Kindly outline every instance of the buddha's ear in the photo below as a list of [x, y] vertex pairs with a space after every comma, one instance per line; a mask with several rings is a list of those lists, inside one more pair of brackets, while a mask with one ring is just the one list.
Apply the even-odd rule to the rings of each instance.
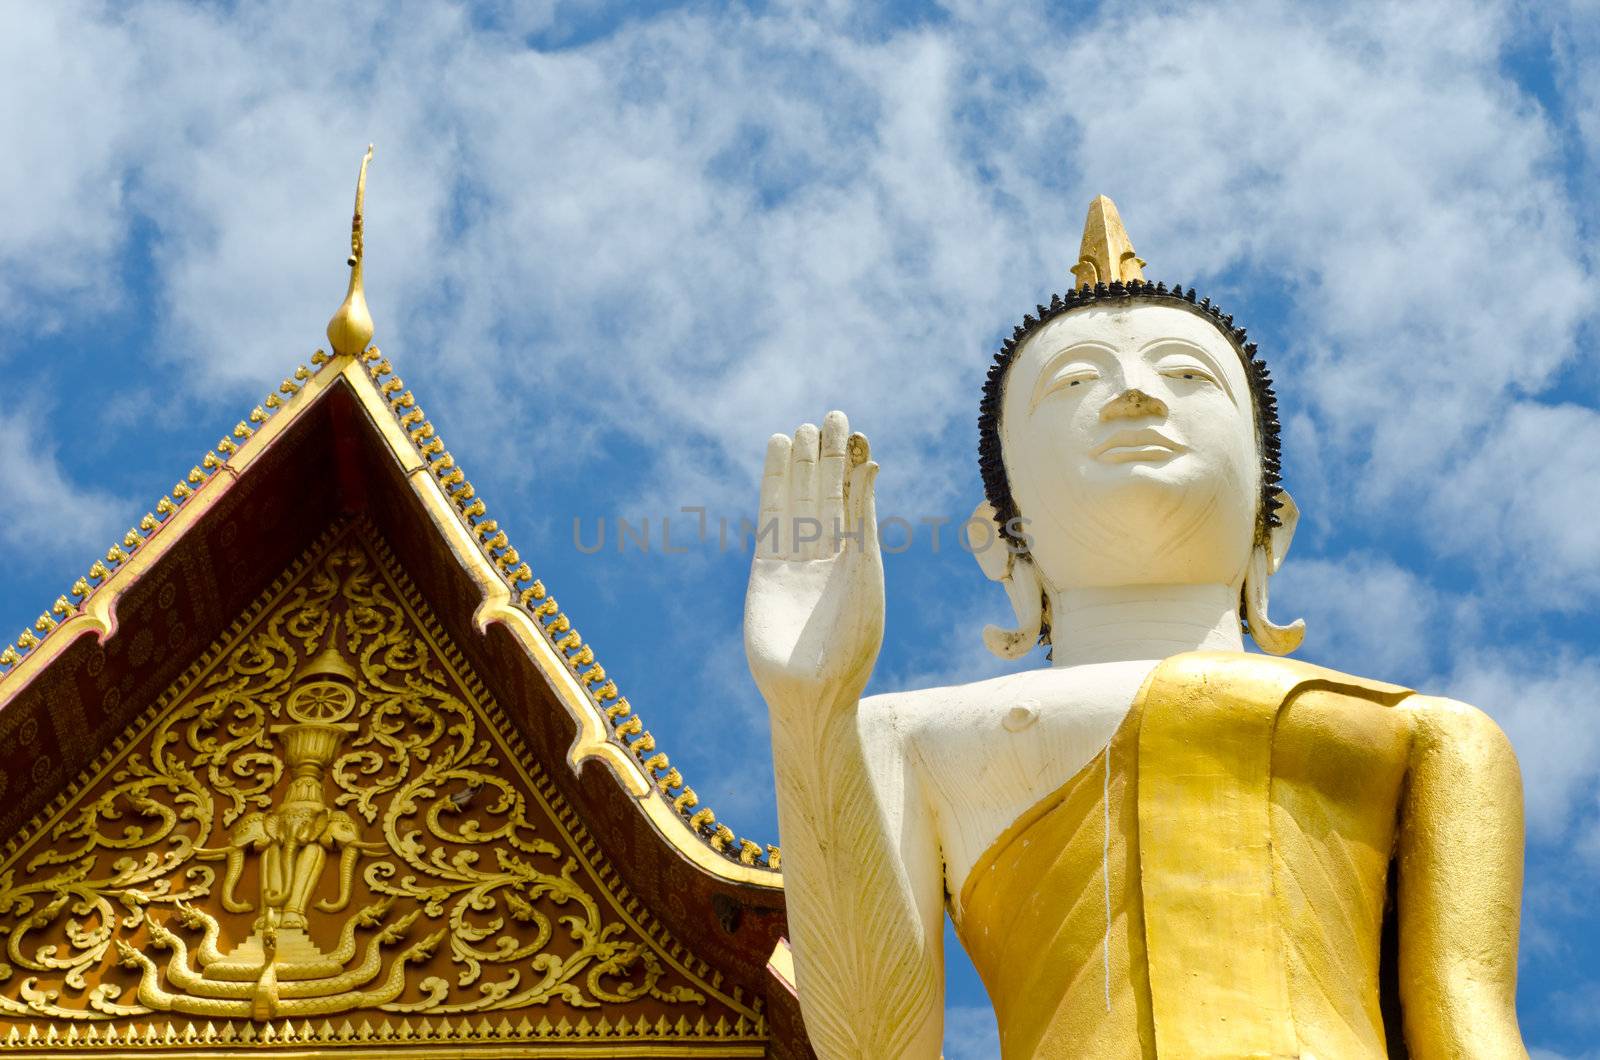
[[[1018, 622], [1018, 628], [1009, 630], [990, 624], [983, 629], [983, 642], [991, 652], [1004, 659], [1016, 659], [1028, 653], [1039, 640], [1043, 621], [1043, 599], [1041, 586], [1036, 569], [1027, 555], [1014, 553], [1003, 534], [992, 505], [985, 500], [975, 510], [968, 524], [968, 535], [974, 555], [987, 578], [1002, 585], [1007, 593]], [[986, 534], [973, 527], [973, 522], [988, 529]]]
[[1297, 526], [1300, 514], [1297, 504], [1288, 491], [1280, 489], [1275, 493], [1280, 505], [1276, 512], [1279, 525], [1269, 529], [1267, 539], [1268, 574], [1277, 574], [1288, 551]]
[[1246, 623], [1252, 639], [1262, 651], [1275, 655], [1285, 655], [1295, 650], [1302, 643], [1305, 632], [1304, 619], [1297, 619], [1286, 625], [1277, 625], [1268, 617], [1269, 579], [1280, 567], [1289, 547], [1299, 516], [1298, 507], [1286, 490], [1276, 493], [1281, 506], [1276, 510], [1280, 525], [1269, 529], [1266, 542], [1255, 545], [1248, 565], [1242, 594]]

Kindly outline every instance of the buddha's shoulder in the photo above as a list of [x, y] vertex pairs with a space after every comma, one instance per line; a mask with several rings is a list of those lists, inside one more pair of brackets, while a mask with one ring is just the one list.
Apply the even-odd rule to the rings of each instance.
[[862, 702], [862, 720], [869, 725], [885, 726], [908, 736], [923, 734], [945, 737], [998, 723], [1016, 733], [1030, 728], [1034, 718], [1125, 712], [1156, 662], [1146, 660], [1025, 670], [958, 685], [937, 686], [876, 695]]
[[860, 714], [863, 731], [873, 733], [873, 739], [943, 747], [964, 734], [988, 730], [995, 721], [1009, 729], [1007, 715], [1054, 703], [1092, 711], [1117, 701], [1125, 708], [1141, 685], [1152, 690], [1160, 682], [1168, 695], [1182, 695], [1187, 691], [1226, 690], [1231, 698], [1279, 704], [1297, 700], [1339, 713], [1354, 709], [1360, 717], [1374, 704], [1394, 711], [1403, 728], [1426, 745], [1432, 737], [1445, 744], [1476, 743], [1496, 747], [1507, 746], [1506, 737], [1491, 717], [1473, 705], [1445, 697], [1421, 693], [1401, 685], [1292, 659], [1247, 652], [1194, 651], [1173, 656], [1157, 664], [1102, 664], [1094, 675], [1071, 669], [1022, 671], [968, 683], [883, 693], [862, 700]]
[[1350, 674], [1297, 660], [1248, 652], [1196, 651], [1175, 655], [1159, 663], [1100, 664], [1088, 667], [1016, 672], [970, 683], [877, 694], [862, 701], [862, 711], [878, 719], [907, 723], [969, 709], [990, 709], [1019, 696], [1054, 698], [1060, 690], [1080, 686], [1115, 686], [1131, 682], [1135, 689], [1150, 674], [1150, 680], [1173, 686], [1230, 686], [1262, 696], [1286, 698], [1304, 690], [1317, 689], [1395, 703], [1415, 695], [1410, 688], [1388, 682]]
[[1152, 684], [1162, 684], [1169, 687], [1228, 688], [1237, 695], [1280, 701], [1308, 691], [1318, 691], [1395, 704], [1415, 695], [1413, 690], [1401, 685], [1347, 673], [1294, 659], [1244, 652], [1194, 651], [1167, 658], [1152, 674]]
[[1013, 673], [964, 684], [928, 687], [876, 694], [861, 701], [861, 710], [864, 720], [891, 723], [902, 729], [914, 728], [931, 720], [975, 710], [986, 710], [1018, 693], [1029, 674]]
[[1156, 672], [1156, 677], [1179, 684], [1206, 685], [1230, 684], [1248, 689], [1263, 699], [1285, 701], [1306, 693], [1315, 693], [1322, 702], [1341, 698], [1388, 705], [1403, 714], [1416, 735], [1432, 735], [1451, 740], [1465, 739], [1500, 744], [1507, 740], [1497, 723], [1484, 711], [1471, 704], [1443, 696], [1429, 694], [1389, 682], [1351, 674], [1293, 659], [1240, 652], [1194, 652], [1168, 658]]

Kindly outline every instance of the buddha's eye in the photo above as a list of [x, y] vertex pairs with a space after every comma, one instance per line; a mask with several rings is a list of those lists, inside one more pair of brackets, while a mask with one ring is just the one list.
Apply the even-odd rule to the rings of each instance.
[[1031, 407], [1037, 406], [1039, 402], [1056, 393], [1074, 389], [1087, 390], [1090, 385], [1102, 378], [1101, 368], [1090, 361], [1075, 358], [1063, 362], [1042, 373], [1031, 400]]
[[1179, 363], [1163, 366], [1161, 370], [1162, 375], [1171, 379], [1180, 379], [1185, 381], [1200, 382], [1216, 385], [1217, 381], [1214, 375], [1208, 370], [1196, 364]]
[[1099, 378], [1099, 372], [1091, 367], [1080, 365], [1067, 368], [1047, 378], [1043, 385], [1036, 392], [1035, 405], [1049, 396], [1076, 388], [1083, 389], [1088, 384]]
[[1046, 387], [1047, 392], [1065, 388], [1076, 387], [1093, 381], [1099, 378], [1099, 371], [1089, 366], [1080, 365], [1069, 367], [1055, 374]]

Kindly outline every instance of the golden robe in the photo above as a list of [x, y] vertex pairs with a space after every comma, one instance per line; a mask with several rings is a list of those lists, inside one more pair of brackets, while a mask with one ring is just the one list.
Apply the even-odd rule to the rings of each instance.
[[980, 859], [963, 887], [958, 933], [994, 1000], [1006, 1060], [1064, 1057], [1260, 1057], [1379, 1058], [1388, 1056], [1379, 993], [1380, 945], [1406, 751], [1406, 728], [1390, 708], [1410, 692], [1288, 660], [1232, 653], [1190, 653], [1167, 660], [1155, 670], [1106, 750], [1012, 825]]

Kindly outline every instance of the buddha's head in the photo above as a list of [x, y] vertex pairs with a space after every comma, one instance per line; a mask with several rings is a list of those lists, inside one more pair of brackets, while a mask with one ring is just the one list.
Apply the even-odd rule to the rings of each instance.
[[1049, 634], [1048, 591], [1136, 585], [1201, 584], [1226, 586], [1242, 596], [1249, 629], [1262, 649], [1280, 654], [1297, 646], [1304, 626], [1277, 627], [1266, 619], [1266, 582], [1287, 549], [1297, 511], [1279, 484], [1278, 424], [1269, 375], [1241, 328], [1193, 292], [1147, 283], [1109, 198], [1092, 203], [1074, 291], [1027, 317], [997, 355], [988, 380], [980, 420], [980, 455], [987, 497], [983, 513], [997, 522], [1014, 548], [980, 557], [989, 576], [1007, 584], [1023, 628], [1011, 633], [990, 628], [985, 638], [999, 654], [1015, 656]]

